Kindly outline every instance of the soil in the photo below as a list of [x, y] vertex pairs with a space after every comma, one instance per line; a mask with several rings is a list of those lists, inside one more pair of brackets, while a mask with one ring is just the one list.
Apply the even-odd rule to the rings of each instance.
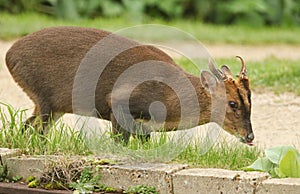
[[[252, 99], [253, 103], [252, 122], [255, 138], [254, 144], [264, 148], [281, 145], [293, 145], [300, 148], [300, 97], [290, 93], [285, 93], [277, 95], [268, 91], [254, 91]], [[206, 45], [213, 57], [230, 57], [239, 54], [243, 56], [248, 60], [260, 60], [266, 57], [275, 56], [279, 58], [298, 59], [300, 60], [300, 46], [278, 45], [259, 46], [227, 45], [221, 44], [223, 45]], [[4, 102], [10, 104], [17, 109], [28, 109], [28, 116], [33, 109], [33, 104], [22, 90], [15, 83], [4, 65], [0, 66], [0, 102]], [[4, 61], [5, 54], [12, 42], [0, 42], [0, 64], [5, 64]], [[105, 123], [96, 119], [92, 119], [91, 125], [103, 125]], [[68, 121], [68, 115], [63, 118]], [[225, 134], [226, 137], [231, 137]], [[181, 45], [186, 47], [188, 45]]]

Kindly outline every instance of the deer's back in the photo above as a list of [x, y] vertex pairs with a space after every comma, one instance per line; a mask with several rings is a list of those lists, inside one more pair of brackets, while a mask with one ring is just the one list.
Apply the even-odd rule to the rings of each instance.
[[[74, 27], [59, 27], [55, 28], [48, 28], [31, 34], [21, 39], [15, 43], [7, 53], [6, 58], [6, 63], [9, 70], [15, 80], [23, 89], [35, 103], [46, 102], [50, 104], [52, 111], [63, 112], [72, 112], [72, 91], [74, 84], [74, 79], [80, 65], [88, 52], [100, 41], [106, 37], [111, 36], [109, 32], [93, 29]], [[172, 64], [173, 68], [178, 68], [170, 57], [163, 52], [151, 46], [141, 45], [135, 42], [119, 36], [116, 36], [118, 44], [122, 46], [125, 42], [130, 45], [136, 45], [129, 48], [125, 49], [109, 61], [106, 65], [97, 84], [96, 97], [96, 105], [100, 112], [104, 118], [108, 117], [109, 112], [109, 108], [106, 100], [113, 87], [114, 83], [124, 70], [137, 63], [147, 60], [152, 60], [163, 61]], [[101, 61], [101, 57], [97, 59]]]

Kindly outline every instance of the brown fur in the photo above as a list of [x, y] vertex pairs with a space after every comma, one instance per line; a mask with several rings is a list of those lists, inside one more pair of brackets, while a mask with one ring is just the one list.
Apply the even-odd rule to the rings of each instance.
[[[180, 119], [186, 121], [191, 127], [211, 121], [211, 96], [217, 97], [220, 83], [214, 76], [207, 72], [202, 73], [201, 79], [185, 72], [166, 54], [153, 46], [142, 45], [122, 37], [116, 36], [121, 46], [125, 41], [136, 46], [126, 50], [113, 58], [104, 69], [97, 83], [95, 94], [95, 107], [100, 118], [112, 121], [114, 133], [122, 133], [127, 142], [129, 135], [118, 123], [112, 111], [112, 104], [116, 103], [122, 107], [126, 99], [122, 99], [123, 94], [126, 90], [126, 84], [132, 84], [131, 78], [124, 82], [123, 87], [116, 89], [116, 95], [112, 97], [112, 91], [115, 83], [121, 74], [127, 69], [137, 63], [150, 60], [160, 61], [166, 70], [159, 73], [160, 81], [150, 80], [142, 83], [133, 89], [129, 99], [130, 113], [135, 120], [150, 121], [149, 107], [152, 102], [159, 101], [165, 105], [167, 112], [164, 125], [164, 129], [171, 130], [178, 128]], [[72, 93], [75, 75], [82, 60], [91, 48], [99, 41], [108, 36], [109, 32], [93, 29], [74, 27], [59, 27], [44, 29], [26, 36], [15, 43], [6, 54], [6, 63], [9, 70], [14, 79], [33, 101], [36, 106], [32, 117], [28, 119], [26, 123], [32, 123], [39, 117], [46, 124], [51, 114], [54, 119], [64, 113], [74, 113], [72, 105]], [[220, 124], [230, 133], [241, 137], [244, 142], [252, 142], [254, 137], [252, 131], [250, 119], [251, 108], [249, 83], [243, 79], [235, 80], [230, 78], [224, 81], [227, 96], [226, 103], [220, 104], [226, 111], [225, 122]], [[200, 118], [193, 118], [188, 116], [193, 114], [195, 104], [188, 103], [193, 94], [187, 92], [186, 87], [182, 82], [181, 76], [187, 77], [191, 82], [196, 93], [200, 108]], [[174, 90], [165, 82], [170, 81], [180, 87], [188, 109], [187, 118], [181, 118], [181, 113], [180, 99]], [[230, 100], [238, 103], [238, 110], [232, 110], [228, 104]], [[78, 114], [86, 115], [90, 111], [78, 108]], [[159, 114], [156, 120], [160, 121]], [[142, 75], [136, 74], [137, 77]]]

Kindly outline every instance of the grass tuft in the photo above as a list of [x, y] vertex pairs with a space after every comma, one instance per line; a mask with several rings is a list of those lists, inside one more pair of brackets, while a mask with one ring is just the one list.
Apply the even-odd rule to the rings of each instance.
[[262, 153], [260, 149], [256, 147], [251, 147], [244, 145], [238, 144], [229, 144], [224, 141], [218, 143], [212, 148], [207, 152], [203, 154], [200, 147], [196, 145], [189, 145], [178, 157], [175, 161], [182, 163], [186, 163], [192, 166], [198, 167], [209, 168], [218, 168], [234, 170], [238, 170], [252, 163], [259, 157]]
[[24, 124], [23, 121], [26, 116], [26, 110], [16, 110], [11, 106], [0, 102], [0, 140], [0, 147], [13, 148], [19, 148], [22, 153], [32, 155], [53, 155], [62, 154], [81, 155], [85, 155], [90, 153], [85, 143], [83, 134], [82, 134], [63, 124], [56, 123], [52, 123], [51, 129], [47, 135], [43, 136], [37, 130], [30, 126], [23, 132], [24, 128]]

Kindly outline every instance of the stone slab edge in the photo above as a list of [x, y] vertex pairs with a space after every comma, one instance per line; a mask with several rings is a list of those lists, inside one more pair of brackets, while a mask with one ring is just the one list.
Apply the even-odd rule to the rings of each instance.
[[21, 155], [21, 151], [18, 149], [12, 149], [4, 148], [0, 148], [0, 164], [5, 164], [7, 159], [13, 157], [19, 156]]
[[174, 191], [173, 189], [174, 194], [189, 193], [236, 193], [251, 193], [251, 194], [256, 192], [257, 185], [261, 184], [265, 180], [269, 177], [267, 173], [255, 172], [234, 171], [221, 169], [212, 169], [194, 168], [190, 168], [179, 171], [173, 174], [173, 179]]
[[[300, 193], [300, 179], [273, 179], [269, 178], [268, 174], [259, 172], [253, 172], [233, 171], [221, 169], [213, 169], [191, 168], [186, 165], [178, 164], [150, 163], [141, 163], [137, 164], [102, 165], [101, 172], [101, 182], [109, 186], [117, 188], [125, 189], [131, 186], [139, 185], [141, 184], [155, 187], [161, 193], [187, 193], [191, 194], [196, 193], [256, 193], [256, 194], [273, 193]], [[20, 156], [5, 159], [11, 172], [11, 176], [18, 175], [25, 177], [32, 175], [40, 177], [43, 170], [46, 167], [49, 157], [36, 157]]]

